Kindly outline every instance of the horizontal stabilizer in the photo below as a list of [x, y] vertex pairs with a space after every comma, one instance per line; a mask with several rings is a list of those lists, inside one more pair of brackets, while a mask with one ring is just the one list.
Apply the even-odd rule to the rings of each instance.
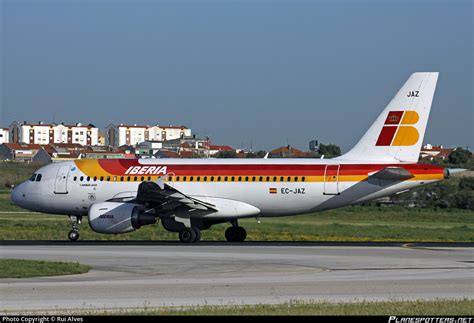
[[414, 176], [413, 174], [402, 167], [394, 167], [390, 166], [392, 167], [387, 167], [373, 174], [369, 175], [369, 179], [371, 178], [383, 180], [400, 181], [412, 178]]

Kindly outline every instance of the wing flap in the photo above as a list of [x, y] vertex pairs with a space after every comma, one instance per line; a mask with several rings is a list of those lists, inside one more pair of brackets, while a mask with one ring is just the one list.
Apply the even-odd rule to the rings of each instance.
[[142, 202], [160, 203], [165, 209], [170, 210], [183, 206], [191, 209], [202, 210], [207, 210], [216, 212], [218, 211], [214, 205], [189, 196], [165, 183], [146, 182], [142, 182], [139, 186], [136, 199]]

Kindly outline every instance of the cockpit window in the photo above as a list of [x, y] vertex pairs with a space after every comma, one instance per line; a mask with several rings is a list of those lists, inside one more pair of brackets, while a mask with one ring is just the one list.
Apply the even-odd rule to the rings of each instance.
[[41, 174], [37, 174], [36, 179], [37, 182], [41, 181], [42, 175]]
[[33, 174], [30, 178], [29, 180], [31, 181], [35, 181], [37, 174]]

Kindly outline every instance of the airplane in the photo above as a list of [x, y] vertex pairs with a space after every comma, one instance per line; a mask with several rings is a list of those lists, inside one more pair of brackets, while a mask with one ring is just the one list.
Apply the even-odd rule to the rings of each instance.
[[184, 243], [195, 243], [201, 240], [201, 231], [221, 223], [231, 223], [224, 233], [228, 242], [240, 242], [246, 239], [246, 230], [238, 224], [238, 219], [289, 216], [318, 212], [364, 202], [401, 192], [448, 178], [450, 170], [434, 165], [417, 163], [438, 78], [438, 72], [418, 72], [412, 74], [355, 146], [342, 156], [330, 159], [278, 159], [274, 158], [246, 159], [83, 159], [49, 164], [42, 167], [32, 175], [30, 179], [15, 187], [11, 195], [13, 203], [23, 208], [34, 211], [69, 216], [72, 228], [68, 236], [71, 241], [79, 239], [79, 226], [84, 216], [88, 217], [90, 226], [94, 232], [106, 234], [118, 234], [130, 232], [159, 221], [166, 230], [178, 233], [179, 240]]

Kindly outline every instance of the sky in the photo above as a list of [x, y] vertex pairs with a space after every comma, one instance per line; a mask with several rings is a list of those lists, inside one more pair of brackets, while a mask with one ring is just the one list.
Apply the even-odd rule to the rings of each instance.
[[222, 1], [58, 0], [0, 0], [0, 126], [7, 127], [14, 121], [84, 123], [104, 127], [111, 123], [187, 125], [200, 137], [209, 136], [213, 143], [230, 145], [236, 148], [270, 149], [289, 144], [307, 151], [309, 140], [338, 144], [345, 152], [355, 144], [410, 75], [417, 71], [439, 71], [440, 75], [424, 142], [448, 146], [474, 147], [473, 112], [473, 3], [469, 0], [361, 1], [357, 0], [313, 1]]

